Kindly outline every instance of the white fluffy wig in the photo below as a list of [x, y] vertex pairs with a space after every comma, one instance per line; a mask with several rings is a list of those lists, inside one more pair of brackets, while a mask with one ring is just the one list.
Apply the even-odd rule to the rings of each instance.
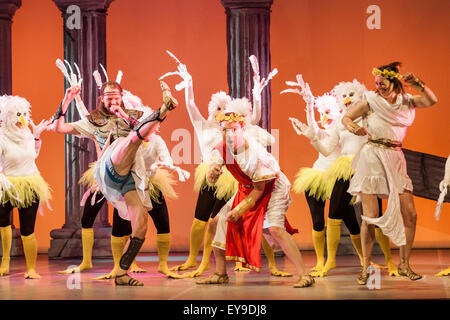
[[340, 107], [344, 110], [355, 105], [364, 99], [365, 92], [367, 91], [366, 87], [362, 84], [356, 79], [351, 82], [341, 82], [337, 85], [336, 85], [332, 91], [336, 97], [337, 100]]
[[228, 105], [231, 101], [231, 97], [228, 95], [223, 91], [219, 91], [219, 92], [212, 94], [211, 99], [208, 105], [208, 114], [209, 112], [208, 120], [214, 120], [216, 114], [225, 109], [226, 105]]
[[17, 122], [21, 122], [22, 115], [27, 124], [30, 119], [30, 115], [31, 111], [30, 110], [31, 106], [29, 102], [24, 98], [17, 96], [2, 96], [0, 100], [1, 109], [0, 116], [0, 120], [2, 123], [2, 125], [9, 126], [14, 126], [15, 128]]
[[[341, 115], [342, 111], [335, 96], [329, 93], [325, 93], [325, 94], [316, 98], [315, 99], [315, 105], [321, 117], [321, 121], [331, 120], [335, 121], [334, 120]], [[321, 124], [324, 125], [324, 122]]]
[[246, 123], [250, 125], [250, 118], [252, 110], [252, 105], [249, 100], [245, 97], [241, 98], [232, 99], [229, 103], [228, 103], [223, 111], [225, 113], [232, 113], [230, 112], [244, 116], [246, 119]]

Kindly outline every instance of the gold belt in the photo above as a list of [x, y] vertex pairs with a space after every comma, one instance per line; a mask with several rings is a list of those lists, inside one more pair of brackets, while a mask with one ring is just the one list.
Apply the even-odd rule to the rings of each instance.
[[402, 143], [399, 141], [392, 140], [383, 138], [369, 138], [368, 143], [377, 147], [378, 147], [395, 150], [400, 150]]

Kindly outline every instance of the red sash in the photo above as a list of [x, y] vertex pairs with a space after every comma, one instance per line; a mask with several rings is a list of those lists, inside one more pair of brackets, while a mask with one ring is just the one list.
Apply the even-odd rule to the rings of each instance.
[[[261, 270], [261, 243], [264, 218], [274, 185], [276, 178], [266, 183], [263, 194], [253, 208], [243, 214], [239, 220], [235, 222], [228, 222], [226, 240], [226, 260], [238, 261], [243, 263], [243, 265], [257, 271]], [[222, 142], [222, 155], [225, 161], [228, 162], [233, 158], [233, 164], [227, 163], [226, 162], [226, 167], [239, 183], [238, 190], [233, 202], [232, 208], [234, 208], [249, 195], [253, 188], [253, 182], [240, 168], [226, 147], [226, 143]]]

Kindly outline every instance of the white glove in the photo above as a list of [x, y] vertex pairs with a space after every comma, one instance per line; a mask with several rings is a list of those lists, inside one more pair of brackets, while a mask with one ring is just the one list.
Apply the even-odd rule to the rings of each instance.
[[291, 120], [291, 123], [294, 129], [298, 135], [303, 135], [309, 139], [312, 140], [316, 135], [314, 128], [308, 126], [297, 119], [292, 117], [290, 117], [289, 120]]
[[166, 51], [177, 63], [178, 64], [177, 69], [178, 71], [173, 72], [169, 72], [160, 77], [159, 80], [161, 80], [167, 76], [176, 75], [180, 76], [183, 80], [182, 82], [178, 83], [175, 87], [176, 91], [180, 91], [189, 86], [192, 86], [192, 77], [187, 70], [187, 69], [186, 65], [181, 63], [179, 59], [173, 54], [170, 51], [166, 50]]
[[51, 120], [43, 120], [37, 125], [34, 124], [33, 120], [30, 120], [33, 131], [33, 134], [36, 139], [38, 139], [43, 131], [52, 129], [51, 128]]

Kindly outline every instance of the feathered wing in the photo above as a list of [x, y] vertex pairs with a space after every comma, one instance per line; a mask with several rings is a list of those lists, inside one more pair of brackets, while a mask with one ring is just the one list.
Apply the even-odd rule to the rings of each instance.
[[266, 130], [257, 125], [249, 125], [244, 132], [244, 138], [249, 139], [254, 139], [260, 144], [265, 147], [269, 146], [273, 146], [275, 143], [275, 137]]

